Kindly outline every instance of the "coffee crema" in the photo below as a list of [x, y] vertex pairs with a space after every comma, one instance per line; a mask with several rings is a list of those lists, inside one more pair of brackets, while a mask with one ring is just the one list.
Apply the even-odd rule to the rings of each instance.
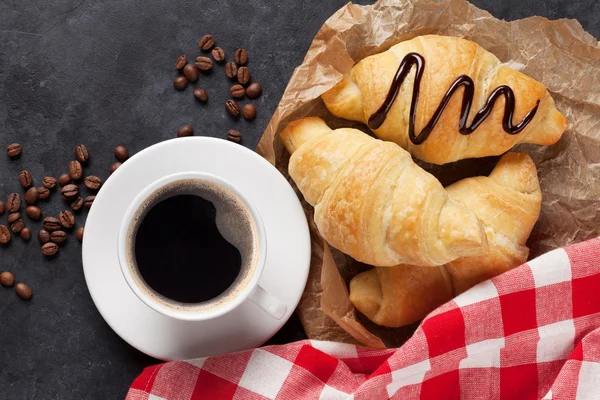
[[213, 182], [203, 180], [189, 179], [174, 182], [156, 191], [148, 197], [135, 213], [128, 230], [127, 243], [127, 254], [128, 266], [137, 285], [154, 300], [176, 310], [195, 311], [211, 310], [230, 301], [247, 286], [254, 273], [258, 260], [258, 235], [255, 222], [248, 208], [242, 200], [231, 191]]

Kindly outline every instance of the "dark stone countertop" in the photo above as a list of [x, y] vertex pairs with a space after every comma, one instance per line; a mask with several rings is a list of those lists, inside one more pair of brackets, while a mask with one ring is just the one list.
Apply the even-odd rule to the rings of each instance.
[[[17, 177], [21, 169], [30, 169], [38, 186], [45, 175], [57, 176], [65, 172], [76, 144], [85, 143], [90, 150], [91, 160], [85, 171], [105, 179], [114, 160], [112, 149], [119, 144], [125, 145], [132, 153], [173, 136], [180, 125], [190, 123], [198, 134], [223, 137], [231, 127], [243, 132], [245, 146], [254, 149], [283, 92], [294, 67], [301, 62], [311, 40], [323, 22], [347, 1], [248, 0], [244, 1], [173, 1], [57, 0], [52, 2], [4, 0], [0, 2], [0, 196], [3, 200], [12, 191], [21, 192]], [[36, 237], [26, 244], [17, 237], [5, 248], [0, 248], [0, 270], [9, 270], [33, 288], [34, 296], [30, 304], [19, 300], [12, 289], [0, 288], [0, 399], [122, 399], [131, 382], [145, 366], [157, 362], [126, 345], [105, 323], [95, 308], [87, 291], [81, 266], [80, 245], [72, 234], [56, 259], [44, 260]], [[227, 98], [228, 83], [220, 67], [201, 83], [210, 93], [209, 105], [196, 104], [189, 88], [180, 94], [172, 89], [175, 59], [182, 53], [194, 58], [199, 52], [196, 42], [205, 33], [212, 33], [230, 58], [237, 47], [246, 48], [250, 54], [250, 67], [253, 79], [262, 83], [264, 94], [256, 102], [259, 117], [252, 123], [231, 121], [221, 105]], [[562, 1], [556, 0], [475, 0], [475, 4], [488, 10], [496, 16], [510, 20], [535, 15], [557, 18], [577, 18], [591, 34], [600, 37], [600, 3], [595, 0]], [[298, 321], [294, 317], [272, 341], [278, 343], [304, 338]], [[4, 147], [11, 142], [21, 142], [24, 148], [22, 157], [14, 162], [3, 154]], [[43, 208], [45, 215], [55, 215], [65, 205], [56, 193]], [[42, 224], [26, 221], [36, 234]], [[84, 224], [84, 212], [76, 216], [79, 224]]]

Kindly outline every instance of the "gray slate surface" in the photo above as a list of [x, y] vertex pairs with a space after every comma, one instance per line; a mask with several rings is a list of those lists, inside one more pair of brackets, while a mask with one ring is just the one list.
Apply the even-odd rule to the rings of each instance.
[[[224, 1], [177, 1], [56, 0], [51, 2], [3, 0], [0, 4], [0, 149], [14, 141], [24, 144], [23, 157], [11, 162], [0, 150], [0, 199], [20, 189], [17, 178], [19, 170], [30, 168], [38, 185], [46, 174], [57, 176], [64, 172], [73, 155], [74, 144], [85, 143], [91, 152], [91, 162], [85, 171], [107, 179], [109, 166], [115, 161], [111, 150], [122, 143], [133, 153], [174, 135], [179, 125], [191, 123], [198, 134], [221, 137], [232, 127], [243, 132], [245, 147], [254, 148], [281, 96], [294, 67], [300, 63], [314, 35], [327, 17], [344, 4], [345, 0], [322, 1], [268, 0]], [[29, 303], [20, 302], [11, 289], [0, 288], [0, 399], [123, 399], [129, 385], [143, 367], [156, 362], [128, 346], [107, 326], [95, 308], [85, 286], [80, 259], [80, 244], [71, 236], [58, 258], [48, 261], [41, 255], [36, 237], [26, 244], [17, 238], [10, 246], [0, 249], [0, 270], [10, 270], [33, 288], [35, 298]], [[254, 123], [232, 122], [223, 109], [229, 85], [220, 67], [209, 78], [201, 77], [201, 84], [210, 94], [209, 104], [203, 107], [195, 102], [189, 89], [182, 93], [173, 91], [174, 61], [182, 52], [193, 58], [198, 54], [197, 41], [204, 33], [212, 33], [230, 58], [238, 46], [249, 50], [252, 77], [263, 84], [264, 94], [257, 102], [258, 116]], [[577, 18], [590, 33], [600, 38], [600, 3], [595, 0], [564, 1], [476, 0], [475, 4], [488, 10], [498, 17], [511, 20], [537, 14], [551, 18]], [[276, 343], [303, 338], [298, 321], [293, 319], [277, 337]], [[53, 215], [65, 206], [57, 193], [43, 208], [46, 215]], [[36, 233], [41, 224], [27, 222]], [[78, 224], [84, 224], [83, 213], [77, 216]]]

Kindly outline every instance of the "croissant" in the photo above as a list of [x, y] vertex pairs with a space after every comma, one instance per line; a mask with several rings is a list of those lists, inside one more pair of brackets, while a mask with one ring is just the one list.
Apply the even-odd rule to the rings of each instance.
[[322, 119], [311, 117], [290, 123], [279, 137], [290, 154], [289, 173], [308, 203], [314, 206], [314, 219], [320, 233], [329, 244], [359, 261], [378, 266], [392, 266], [402, 263], [426, 266], [438, 266], [462, 256], [484, 254], [488, 250], [483, 226], [472, 211], [466, 209], [450, 198], [438, 180], [415, 164], [410, 155], [395, 144], [375, 139], [358, 130], [346, 128], [331, 130]]
[[485, 227], [489, 250], [488, 254], [471, 257], [461, 257], [436, 270], [432, 268], [405, 265], [389, 268], [376, 268], [357, 275], [350, 281], [350, 299], [356, 308], [377, 324], [392, 327], [403, 326], [421, 319], [438, 306], [452, 298], [453, 293], [458, 294], [479, 283], [500, 274], [525, 262], [529, 251], [525, 244], [540, 214], [541, 202], [541, 193], [535, 165], [528, 155], [521, 153], [508, 153], [502, 157], [489, 177], [466, 178], [446, 188], [450, 198], [474, 211]]
[[468, 158], [501, 155], [519, 143], [547, 145], [557, 142], [567, 127], [568, 121], [556, 108], [553, 100], [544, 85], [527, 76], [504, 65], [491, 53], [471, 41], [453, 37], [426, 35], [402, 42], [381, 53], [366, 58], [356, 64], [337, 85], [322, 95], [325, 105], [335, 116], [366, 123], [379, 138], [396, 143], [418, 158], [431, 163], [442, 164]]

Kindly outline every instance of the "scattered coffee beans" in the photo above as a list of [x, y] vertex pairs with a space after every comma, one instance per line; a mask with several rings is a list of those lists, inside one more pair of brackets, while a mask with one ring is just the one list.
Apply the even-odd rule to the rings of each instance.
[[12, 143], [14, 144], [9, 144], [6, 148], [7, 153], [9, 157], [14, 157], [12, 158], [19, 156], [21, 153], [22, 149], [21, 145], [17, 143]]
[[114, 154], [118, 161], [123, 162], [124, 162], [129, 158], [129, 154], [127, 149], [123, 146], [116, 146], [114, 150]]
[[102, 184], [102, 180], [96, 176], [92, 175], [89, 176], [84, 179], [84, 184], [87, 189], [92, 190], [99, 190]]
[[37, 202], [39, 198], [39, 193], [37, 188], [36, 187], [32, 187], [27, 190], [27, 191], [25, 195], [25, 201], [27, 205], [35, 205]]
[[42, 186], [42, 187], [37, 188], [38, 194], [38, 198], [41, 200], [47, 199], [50, 195], [50, 190], [47, 188]]
[[182, 55], [178, 57], [176, 61], [176, 69], [179, 70], [183, 69], [183, 68], [187, 63], [187, 57], [184, 55]]
[[31, 232], [30, 228], [26, 227], [25, 227], [21, 230], [20, 235], [20, 236], [23, 240], [28, 241], [29, 241], [31, 236]]
[[19, 212], [15, 212], [8, 215], [7, 221], [10, 225], [11, 224], [15, 222], [19, 219], [20, 219], [21, 215]]
[[227, 100], [225, 104], [225, 107], [228, 113], [233, 117], [239, 117], [240, 113], [240, 107], [236, 101], [232, 100]]
[[80, 180], [83, 174], [83, 169], [80, 162], [75, 160], [74, 160], [69, 163], [69, 173], [70, 177], [74, 180]]
[[256, 115], [256, 109], [254, 105], [252, 104], [245, 104], [243, 108], [242, 112], [244, 119], [248, 121], [252, 121], [255, 119]]
[[26, 214], [30, 219], [34, 220], [38, 220], [41, 218], [42, 214], [41, 210], [39, 207], [33, 206], [28, 206], [26, 209]]
[[71, 204], [71, 209], [74, 211], [78, 211], [82, 208], [84, 203], [84, 199], [80, 196], [79, 195]]
[[110, 172], [110, 174], [114, 173], [122, 164], [121, 162], [115, 162], [115, 163], [111, 165]]
[[59, 214], [59, 219], [60, 223], [64, 228], [69, 229], [73, 227], [75, 225], [76, 221], [74, 216], [70, 211], [66, 210], [65, 211], [61, 211]]
[[57, 183], [57, 182], [56, 178], [50, 176], [46, 176], [43, 180], [43, 185], [45, 188], [52, 189], [56, 187]]
[[13, 222], [10, 226], [12, 232], [15, 233], [20, 233], [25, 226], [24, 221], [21, 219], [16, 220], [18, 221]]
[[234, 58], [235, 58], [235, 62], [239, 65], [244, 65], [247, 63], [248, 59], [248, 55], [247, 51], [241, 48], [240, 48], [236, 50]]
[[195, 59], [195, 64], [197, 68], [201, 71], [209, 71], [213, 66], [212, 61], [209, 57], [201, 56], [200, 56]]
[[78, 185], [70, 184], [65, 186], [64, 186], [61, 191], [62, 195], [63, 198], [68, 201], [73, 201], [79, 194], [79, 190], [77, 186]]
[[78, 162], [85, 163], [89, 158], [89, 154], [87, 149], [85, 145], [81, 144], [75, 147], [75, 156]]
[[196, 88], [195, 90], [194, 88], [193, 94], [196, 99], [202, 102], [207, 102], [208, 100], [208, 94], [204, 89], [200, 88]]
[[84, 233], [84, 227], [78, 227], [76, 231], [76, 236], [77, 240], [81, 242], [83, 241]]
[[87, 196], [84, 201], [84, 204], [86, 208], [91, 208], [92, 205], [94, 201], [96, 196]]
[[19, 210], [21, 205], [21, 201], [20, 196], [16, 193], [10, 193], [8, 197], [6, 205], [6, 208], [10, 214], [18, 211]]
[[184, 125], [177, 129], [177, 137], [181, 137], [192, 136], [194, 132], [193, 129], [194, 128], [190, 125]]
[[240, 143], [241, 141], [241, 133], [238, 131], [231, 129], [227, 132], [227, 138], [228, 140], [236, 143]]
[[43, 226], [46, 231], [51, 232], [61, 229], [61, 224], [58, 218], [54, 217], [45, 217], [43, 221]]
[[219, 47], [215, 47], [212, 51], [211, 53], [213, 57], [213, 59], [217, 62], [222, 62], [225, 58], [225, 54], [223, 49]]
[[255, 82], [255, 83], [250, 84], [246, 90], [246, 94], [249, 98], [253, 99], [257, 98], [261, 95], [262, 91], [260, 84], [259, 84]]
[[241, 98], [244, 96], [245, 92], [245, 90], [243, 86], [239, 84], [234, 84], [230, 89], [230, 93], [232, 97], [237, 98]]
[[1, 200], [0, 203], [0, 215], [3, 215], [5, 212], [5, 206], [3, 202]]
[[38, 232], [38, 239], [41, 244], [44, 244], [50, 241], [51, 233], [43, 229]]
[[248, 68], [244, 66], [238, 69], [237, 74], [237, 78], [239, 83], [243, 85], [247, 84], [249, 82], [250, 78], [250, 73]]
[[61, 244], [66, 241], [67, 237], [67, 233], [61, 230], [57, 230], [59, 231], [55, 231], [50, 234], [50, 240], [55, 243], [57, 244]]
[[62, 186], [68, 185], [71, 181], [71, 177], [67, 174], [62, 174], [59, 178], [58, 183]]
[[9, 229], [4, 225], [0, 225], [0, 244], [6, 244], [10, 241], [11, 237], [11, 235]]
[[191, 82], [196, 82], [198, 79], [199, 75], [198, 70], [195, 65], [191, 64], [187, 64], [183, 69], [183, 73], [186, 79]]
[[30, 187], [33, 183], [33, 179], [31, 173], [27, 170], [25, 170], [20, 172], [19, 177], [19, 181], [22, 187], [26, 189]]
[[57, 253], [59, 249], [57, 244], [52, 242], [46, 242], [42, 247], [42, 253], [46, 256], [53, 256]]
[[25, 300], [30, 300], [32, 296], [32, 292], [31, 288], [27, 285], [23, 283], [18, 283], [15, 287], [16, 294], [22, 299]]
[[188, 80], [183, 76], [178, 76], [178, 77], [174, 79], [174, 85], [175, 89], [180, 90], [184, 90], [188, 83]]
[[6, 287], [9, 287], [13, 285], [15, 280], [14, 276], [11, 272], [5, 271], [0, 274], [0, 284]]
[[230, 79], [236, 79], [238, 70], [236, 64], [233, 62], [227, 62], [225, 66], [225, 70], [226, 76]]
[[209, 34], [207, 34], [201, 38], [199, 42], [199, 46], [202, 50], [207, 51], [211, 49], [214, 45], [215, 41], [213, 36]]

